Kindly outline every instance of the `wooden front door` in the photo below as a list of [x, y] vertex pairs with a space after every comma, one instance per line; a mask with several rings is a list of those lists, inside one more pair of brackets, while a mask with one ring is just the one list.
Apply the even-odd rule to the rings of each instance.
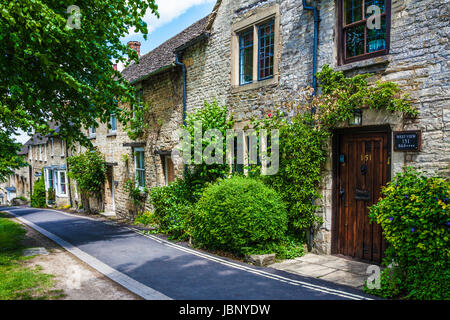
[[377, 224], [370, 222], [368, 207], [377, 202], [380, 197], [381, 190], [388, 180], [390, 162], [388, 158], [390, 154], [388, 148], [388, 133], [358, 133], [356, 134], [344, 134], [339, 136], [338, 169], [337, 180], [337, 253], [357, 259], [380, 263], [385, 249], [385, 243], [381, 227]]

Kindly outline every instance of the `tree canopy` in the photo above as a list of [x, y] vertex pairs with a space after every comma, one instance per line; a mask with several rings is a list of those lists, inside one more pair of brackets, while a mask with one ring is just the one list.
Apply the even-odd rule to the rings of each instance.
[[[137, 54], [120, 41], [131, 31], [142, 33], [146, 39], [148, 34], [147, 25], [143, 19], [146, 13], [158, 15], [155, 0], [77, 0], [75, 8], [73, 0], [0, 0], [0, 133], [2, 137], [0, 144], [11, 144], [12, 140], [8, 137], [19, 128], [29, 133], [33, 131], [45, 134], [52, 133], [47, 122], [51, 119], [60, 125], [59, 134], [69, 141], [80, 141], [86, 145], [90, 144], [84, 135], [86, 127], [97, 126], [97, 118], [105, 124], [113, 113], [124, 123], [130, 118], [129, 110], [121, 107], [122, 103], [135, 103], [135, 89], [112, 67], [113, 61], [120, 61], [126, 64], [138, 60]], [[15, 162], [10, 162], [9, 166], [15, 169]], [[0, 161], [0, 173], [2, 169], [4, 161]]]

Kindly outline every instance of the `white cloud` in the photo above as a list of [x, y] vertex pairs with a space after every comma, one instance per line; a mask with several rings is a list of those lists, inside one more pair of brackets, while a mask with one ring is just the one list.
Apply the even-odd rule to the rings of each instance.
[[[170, 22], [186, 12], [190, 8], [194, 6], [208, 3], [212, 3], [217, 0], [155, 0], [158, 5], [158, 12], [160, 16], [159, 19], [149, 11], [144, 18], [144, 21], [148, 24], [149, 33], [153, 32], [156, 29]], [[132, 28], [128, 36], [132, 36], [137, 35]]]

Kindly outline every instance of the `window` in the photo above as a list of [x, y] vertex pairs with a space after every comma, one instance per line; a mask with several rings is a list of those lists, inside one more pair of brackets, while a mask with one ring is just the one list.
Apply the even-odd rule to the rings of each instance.
[[135, 148], [134, 156], [135, 168], [135, 176], [136, 186], [140, 188], [144, 188], [145, 186], [145, 155], [144, 148]]
[[243, 33], [239, 36], [239, 56], [240, 62], [239, 60], [240, 69], [239, 73], [240, 81], [240, 85], [248, 84], [253, 82], [253, 29], [250, 30]]
[[51, 138], [50, 139], [50, 144], [51, 152], [51, 156], [54, 156], [54, 141], [53, 137]]
[[116, 115], [111, 115], [110, 120], [110, 128], [109, 132], [111, 133], [115, 133], [117, 130], [117, 120]]
[[88, 133], [89, 134], [89, 138], [92, 138], [96, 136], [96, 128], [97, 127], [93, 126], [89, 128]]
[[259, 44], [258, 65], [258, 80], [262, 80], [267, 79], [273, 77], [274, 48], [274, 22], [273, 20], [268, 23], [261, 26], [259, 26], [258, 39]]
[[167, 155], [162, 155], [161, 157], [163, 168], [164, 173], [165, 185], [168, 185], [175, 180], [175, 176], [174, 165], [171, 157]]
[[232, 82], [233, 90], [247, 90], [253, 88], [257, 88], [264, 85], [275, 84], [278, 82], [278, 57], [280, 50], [280, 20], [279, 5], [276, 4], [270, 7], [256, 9], [249, 17], [235, 23], [232, 27], [232, 54], [231, 58], [232, 68]]
[[[138, 108], [142, 109], [144, 105], [144, 102], [143, 89], [141, 88], [137, 90], [136, 94], [136, 98], [137, 104], [134, 108]], [[136, 109], [134, 109], [133, 112], [133, 118], [137, 120], [140, 120], [138, 119], [137, 118], [135, 112]]]
[[51, 189], [55, 189], [54, 176], [54, 170], [50, 169], [46, 169], [46, 179], [47, 185], [46, 190], [48, 191], [51, 187]]
[[42, 161], [42, 145], [39, 145], [39, 160]]
[[32, 150], [33, 148], [30, 144], [29, 149], [29, 159], [31, 162], [32, 158]]
[[59, 181], [58, 191], [59, 195], [61, 195], [63, 196], [67, 194], [66, 185], [66, 172], [64, 171], [58, 171], [58, 177], [59, 175], [58, 183]]
[[[387, 54], [389, 50], [390, 32], [390, 0], [339, 0], [340, 49], [340, 63], [343, 64]], [[376, 21], [380, 21], [378, 26]]]
[[64, 157], [65, 155], [65, 141], [63, 140], [61, 140], [61, 157]]

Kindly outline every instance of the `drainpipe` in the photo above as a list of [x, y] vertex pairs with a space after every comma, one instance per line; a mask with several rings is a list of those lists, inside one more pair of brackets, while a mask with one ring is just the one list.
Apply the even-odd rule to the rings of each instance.
[[318, 49], [319, 41], [318, 37], [319, 21], [319, 11], [317, 7], [318, 6], [308, 6], [306, 3], [307, 0], [303, 0], [303, 6], [304, 10], [313, 11], [314, 17], [314, 34], [313, 65], [313, 81], [314, 95], [318, 94], [317, 93], [317, 80], [316, 76], [317, 70], [317, 61]]
[[[317, 64], [318, 49], [319, 41], [318, 37], [319, 21], [319, 11], [317, 6], [307, 6], [306, 0], [302, 0], [303, 8], [304, 10], [313, 11], [314, 17], [314, 35], [313, 58], [313, 77], [312, 79], [314, 92], [314, 96], [318, 95], [317, 94], [317, 79], [316, 75], [317, 71]], [[308, 246], [311, 250], [313, 246], [313, 241], [314, 231], [312, 227], [307, 231], [307, 235], [309, 242]], [[314, 107], [310, 112], [314, 115], [316, 111]], [[313, 198], [312, 203], [314, 206], [315, 198]]]

